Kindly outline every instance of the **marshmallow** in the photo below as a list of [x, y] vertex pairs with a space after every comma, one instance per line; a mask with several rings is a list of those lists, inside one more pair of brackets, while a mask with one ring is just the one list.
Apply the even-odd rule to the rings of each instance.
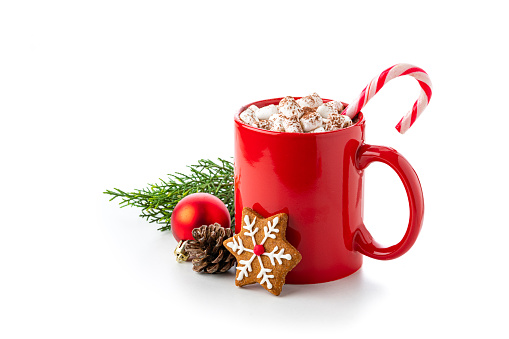
[[268, 120], [272, 121], [274, 123], [281, 120], [283, 117], [284, 116], [280, 113], [276, 113], [276, 114], [271, 115], [269, 119]]
[[272, 104], [267, 106], [266, 106], [259, 109], [255, 111], [255, 116], [260, 120], [266, 120], [270, 118], [273, 114], [277, 114], [278, 112], [278, 110], [276, 106]]
[[272, 125], [271, 131], [284, 132], [285, 130], [283, 124], [283, 118], [282, 114], [278, 113], [277, 114], [273, 114], [269, 119], [273, 124]]
[[351, 118], [346, 115], [340, 115], [345, 118], [345, 120], [343, 124], [342, 128], [346, 128], [352, 126], [353, 124], [353, 120], [352, 122]]
[[325, 123], [324, 126], [325, 131], [332, 131], [340, 129], [341, 128], [339, 128], [335, 126], [329, 121], [330, 122]]
[[249, 110], [253, 112], [253, 113], [257, 111], [259, 108], [255, 105], [251, 105], [245, 110], [247, 111]]
[[283, 117], [282, 120], [283, 125], [285, 132], [296, 133], [303, 133], [302, 127], [298, 119], [294, 116], [295, 117], [289, 118]]
[[328, 114], [337, 113], [337, 110], [336, 110], [332, 107], [329, 105], [323, 104], [319, 106], [316, 111], [322, 118], [326, 118], [330, 115]]
[[352, 125], [352, 121], [351, 120], [348, 116], [339, 114], [340, 113], [333, 113], [329, 115], [327, 123], [325, 125], [325, 130], [327, 131], [331, 131], [340, 129], [348, 127]]
[[322, 125], [321, 127], [319, 127], [309, 132], [312, 133], [319, 133], [324, 132], [326, 131]]
[[334, 113], [340, 113], [344, 108], [342, 104], [342, 103], [335, 101], [331, 101], [321, 105], [317, 108], [317, 112], [324, 118], [327, 118], [329, 114]]
[[323, 102], [319, 95], [316, 92], [312, 94], [301, 98], [297, 100], [297, 103], [302, 107], [310, 107], [314, 108], [315, 107], [319, 107]]
[[311, 111], [306, 113], [301, 117], [300, 121], [302, 128], [304, 132], [308, 132], [322, 126], [322, 120], [323, 120], [320, 114], [319, 114], [315, 111]]
[[340, 114], [344, 109], [345, 108], [343, 104], [341, 102], [335, 101], [331, 101], [324, 104], [329, 105], [336, 109]]
[[242, 121], [247, 124], [256, 127], [255, 123], [259, 121], [254, 112], [258, 110], [258, 106], [252, 105], [245, 110], [239, 116]]
[[287, 118], [291, 118], [293, 117], [300, 118], [304, 113], [302, 109], [297, 103], [294, 99], [293, 97], [287, 96], [281, 100], [278, 106], [279, 112], [284, 116]]
[[255, 127], [266, 130], [271, 130], [273, 126], [273, 122], [269, 120], [262, 120], [255, 122]]
[[273, 124], [272, 129], [271, 127], [270, 131], [281, 132], [285, 132], [285, 130], [282, 122], [281, 120], [279, 124]]

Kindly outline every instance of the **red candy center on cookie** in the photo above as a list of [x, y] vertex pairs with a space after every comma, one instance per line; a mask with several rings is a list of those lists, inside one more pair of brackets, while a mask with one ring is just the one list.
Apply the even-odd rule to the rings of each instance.
[[254, 254], [258, 256], [262, 255], [265, 251], [265, 250], [263, 246], [264, 245], [255, 245], [253, 250]]

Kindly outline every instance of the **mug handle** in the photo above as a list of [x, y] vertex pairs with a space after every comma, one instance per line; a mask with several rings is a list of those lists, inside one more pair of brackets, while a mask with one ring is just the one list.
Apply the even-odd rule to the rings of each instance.
[[405, 234], [399, 243], [389, 247], [384, 247], [377, 243], [363, 224], [355, 232], [353, 239], [353, 243], [354, 249], [363, 254], [374, 259], [385, 260], [395, 259], [408, 251], [415, 242], [422, 226], [424, 210], [424, 203], [422, 189], [417, 175], [415, 171], [406, 159], [394, 149], [387, 147], [363, 144], [358, 150], [356, 157], [356, 167], [360, 170], [364, 170], [371, 163], [375, 161], [381, 162], [387, 164], [397, 173], [405, 188], [409, 202], [410, 212], [408, 227]]

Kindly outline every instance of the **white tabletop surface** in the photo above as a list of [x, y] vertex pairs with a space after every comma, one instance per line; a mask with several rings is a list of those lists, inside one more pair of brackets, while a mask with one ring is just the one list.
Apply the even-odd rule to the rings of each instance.
[[[266, 2], [104, 1], [77, 2], [57, 1], [8, 1], [0, 3], [0, 338], [177, 338], [177, 334], [198, 337], [261, 337], [285, 333], [306, 338], [312, 335], [343, 338], [348, 334], [363, 337], [392, 338], [503, 337], [508, 314], [507, 241], [509, 234], [507, 160], [508, 133], [507, 78], [507, 19], [500, 1], [466, 2], [423, 2], [415, 5], [407, 1], [347, 2]], [[423, 229], [414, 247], [405, 256], [386, 263], [366, 258], [360, 271], [345, 279], [318, 285], [285, 285], [281, 295], [275, 298], [258, 285], [242, 288], [234, 286], [234, 269], [223, 275], [194, 274], [190, 264], [176, 264], [172, 253], [176, 243], [171, 234], [139, 218], [137, 208], [121, 208], [101, 192], [117, 187], [126, 190], [140, 188], [201, 159], [233, 156], [233, 115], [240, 106], [260, 99], [317, 92], [324, 98], [352, 101], [369, 81], [382, 70], [401, 61], [425, 68], [434, 83], [432, 103], [406, 135], [399, 135], [393, 127], [414, 102], [420, 89], [414, 79], [407, 77], [392, 81], [364, 109], [367, 119], [366, 143], [393, 146], [409, 160], [421, 179], [426, 207]], [[374, 164], [366, 170], [365, 223], [378, 241], [389, 245], [401, 239], [409, 216], [406, 196], [396, 174], [384, 165]]]

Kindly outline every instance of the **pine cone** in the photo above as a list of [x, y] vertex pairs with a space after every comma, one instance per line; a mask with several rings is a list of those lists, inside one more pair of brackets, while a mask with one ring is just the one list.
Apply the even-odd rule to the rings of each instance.
[[193, 229], [192, 235], [195, 240], [190, 240], [187, 242], [185, 250], [189, 255], [189, 259], [192, 259], [193, 269], [196, 272], [213, 273], [222, 273], [228, 271], [236, 262], [235, 258], [223, 245], [223, 241], [231, 237], [232, 233], [231, 229], [222, 228], [220, 224], [216, 223], [211, 225], [204, 225], [198, 228]]

